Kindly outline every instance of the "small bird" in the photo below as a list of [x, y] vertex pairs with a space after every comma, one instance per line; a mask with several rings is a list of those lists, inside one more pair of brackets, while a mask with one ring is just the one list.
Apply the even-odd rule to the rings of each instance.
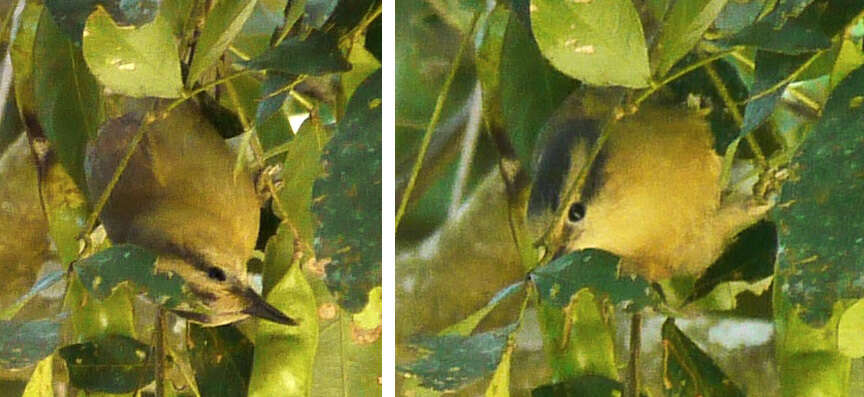
[[[259, 225], [260, 203], [249, 174], [234, 175], [234, 157], [224, 141], [195, 104], [187, 102], [171, 111], [166, 117], [147, 121], [148, 112], [136, 111], [108, 121], [101, 126], [98, 137], [89, 145], [85, 165], [87, 185], [91, 199], [97, 200], [111, 180], [132, 139], [141, 127], [147, 129], [101, 212], [100, 219], [113, 244], [130, 243], [150, 250], [158, 255], [156, 269], [181, 275], [192, 293], [209, 309], [210, 313], [176, 312], [181, 316], [208, 326], [222, 325], [253, 316], [282, 324], [295, 325], [295, 321], [266, 302], [250, 285], [246, 270], [246, 263], [255, 246]], [[165, 106], [156, 106], [155, 115]]]
[[[579, 173], [600, 134], [600, 121], [566, 108], [547, 125], [546, 136], [535, 162], [535, 175], [528, 207], [528, 221], [536, 236], [558, 236], [559, 246], [551, 248], [555, 254], [590, 248], [601, 249], [619, 256], [621, 271], [656, 281], [676, 276], [697, 276], [713, 263], [736, 234], [759, 219], [770, 208], [770, 204], [749, 200], [731, 200], [723, 194], [724, 188], [721, 184], [722, 158], [713, 150], [713, 136], [707, 123], [693, 112], [648, 107], [611, 124], [608, 138], [588, 172], [581, 190], [572, 197], [564, 197], [569, 173]], [[556, 214], [565, 214], [563, 222], [555, 222]]]

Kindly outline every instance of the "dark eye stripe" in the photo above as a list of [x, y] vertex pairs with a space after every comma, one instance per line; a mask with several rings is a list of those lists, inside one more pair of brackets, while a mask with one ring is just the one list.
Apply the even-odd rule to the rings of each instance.
[[213, 266], [208, 269], [208, 277], [211, 279], [216, 280], [221, 282], [226, 280], [227, 278], [226, 274], [225, 274], [224, 270], [216, 266]]

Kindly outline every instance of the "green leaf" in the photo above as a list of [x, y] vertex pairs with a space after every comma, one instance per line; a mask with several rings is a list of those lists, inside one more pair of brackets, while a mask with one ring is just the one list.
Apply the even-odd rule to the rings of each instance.
[[124, 25], [130, 25], [140, 26], [151, 22], [155, 17], [160, 5], [159, 0], [46, 0], [45, 5], [49, 10], [55, 22], [76, 45], [80, 45], [85, 26], [85, 22], [92, 11], [100, 4], [108, 9], [113, 18]]
[[617, 381], [603, 376], [593, 375], [587, 375], [562, 382], [540, 386], [532, 390], [531, 397], [568, 397], [591, 396], [612, 396], [614, 392], [621, 392], [623, 388], [621, 383]]
[[703, 34], [712, 24], [727, 4], [727, 0], [698, 0], [696, 1], [679, 1], [673, 2], [672, 8], [667, 12], [660, 35], [653, 49], [651, 58], [654, 63], [654, 75], [662, 77], [685, 55], [701, 40]]
[[441, 335], [452, 335], [469, 336], [483, 319], [495, 308], [508, 297], [513, 295], [515, 292], [524, 290], [525, 283], [520, 281], [505, 288], [496, 293], [490, 301], [482, 308], [459, 322], [448, 327], [439, 333]]
[[697, 280], [691, 294], [684, 303], [685, 305], [707, 295], [718, 285], [725, 282], [742, 280], [752, 282], [761, 280], [772, 275], [777, 254], [777, 229], [774, 223], [767, 221], [761, 221], [738, 234], [722, 254]]
[[102, 118], [102, 102], [101, 89], [96, 80], [87, 69], [80, 51], [67, 37], [60, 32], [48, 13], [42, 13], [33, 51], [33, 74], [36, 116], [43, 132], [56, 152], [62, 164], [79, 186], [85, 186], [83, 164], [87, 139], [96, 136], [98, 126]]
[[313, 31], [303, 40], [297, 37], [292, 37], [285, 40], [276, 47], [245, 63], [246, 66], [253, 69], [275, 71], [283, 73], [299, 75], [320, 75], [351, 70], [351, 64], [344, 58], [338, 45], [338, 40], [336, 36], [318, 31]]
[[[762, 93], [766, 90], [773, 87], [791, 74], [809, 59], [811, 55], [788, 55], [780, 53], [758, 50], [755, 59], [755, 80], [751, 89], [751, 97]], [[740, 136], [745, 136], [760, 126], [763, 122], [769, 118], [788, 83], [777, 88], [770, 93], [747, 103], [744, 119], [741, 128]]]
[[133, 392], [153, 381], [153, 362], [150, 358], [151, 347], [127, 336], [117, 335], [108, 335], [92, 341], [65, 346], [59, 350], [60, 356], [66, 361], [66, 365], [69, 371], [70, 384], [76, 388], [88, 391], [111, 393], [115, 394]]
[[[256, 125], [262, 126], [282, 108], [289, 91], [282, 90], [286, 87], [292, 84], [296, 80], [295, 76], [288, 75], [276, 72], [271, 72], [266, 75], [262, 85], [260, 102], [256, 110], [255, 121]], [[282, 93], [276, 95], [272, 95], [281, 89]]]
[[485, 397], [510, 397], [510, 377], [512, 356], [515, 346], [514, 344], [508, 344], [508, 346], [505, 350], [499, 363], [485, 392]]
[[720, 40], [719, 43], [730, 46], [735, 46], [739, 45], [750, 46], [769, 51], [793, 55], [813, 52], [830, 47], [830, 39], [818, 25], [818, 21], [813, 13], [806, 13], [796, 18], [789, 18], [781, 28], [777, 29], [769, 16], [743, 29], [731, 37]]
[[852, 41], [847, 39], [843, 41], [839, 52], [830, 75], [830, 89], [834, 89], [838, 83], [844, 79], [849, 73], [861, 66], [864, 62], [864, 51]]
[[852, 358], [857, 358], [864, 357], [864, 338], [861, 337], [864, 332], [864, 300], [863, 298], [845, 310], [841, 318], [838, 327], [838, 350], [846, 356]]
[[567, 307], [571, 301], [571, 297], [584, 288], [589, 288], [596, 293], [605, 294], [613, 304], [626, 303], [629, 310], [637, 310], [656, 301], [656, 297], [647, 281], [638, 277], [619, 277], [617, 269], [619, 258], [604, 251], [590, 249], [571, 253], [558, 258], [547, 264], [535, 268], [531, 273], [531, 278], [537, 287], [541, 300], [558, 307]]
[[532, 156], [538, 134], [553, 113], [576, 86], [577, 82], [555, 69], [543, 56], [529, 29], [519, 19], [515, 14], [511, 14], [507, 27], [501, 51], [500, 69], [498, 73], [500, 80], [500, 99], [503, 125], [511, 139], [523, 164], [531, 164], [533, 160]]
[[129, 244], [123, 244], [106, 249], [75, 263], [74, 268], [81, 281], [94, 296], [101, 300], [107, 298], [120, 284], [128, 282], [144, 291], [154, 302], [170, 309], [181, 309], [186, 310], [187, 306], [195, 306], [197, 301], [193, 294], [186, 288], [184, 280], [178, 275], [167, 272], [156, 271], [156, 255], [140, 247]]
[[327, 265], [327, 285], [337, 295], [340, 305], [352, 312], [357, 312], [366, 305], [368, 291], [381, 284], [381, 80], [381, 70], [368, 77], [348, 103], [344, 119], [340, 121], [337, 133], [326, 146], [322, 157], [325, 164], [325, 176], [316, 181], [313, 190], [314, 201], [313, 210], [320, 224], [315, 234], [317, 258], [331, 258], [331, 263]]
[[53, 372], [53, 355], [50, 355], [39, 362], [36, 367], [29, 380], [22, 396], [23, 397], [54, 397], [55, 395], [53, 383], [54, 383]]
[[168, 18], [160, 16], [149, 24], [136, 28], [118, 26], [104, 8], [98, 6], [88, 19], [83, 40], [83, 54], [89, 68], [101, 83], [117, 93], [135, 97], [152, 97], [175, 98], [181, 95], [183, 86], [180, 70], [180, 63], [177, 57], [177, 47]]
[[499, 120], [502, 116], [500, 82], [505, 77], [501, 75], [502, 53], [505, 43], [505, 37], [511, 17], [511, 12], [502, 5], [497, 5], [486, 18], [484, 29], [479, 30], [482, 34], [480, 43], [475, 56], [476, 74], [482, 88], [484, 114], [490, 121]]
[[196, 380], [201, 396], [246, 396], [253, 362], [253, 344], [234, 326], [208, 327], [202, 327], [196, 324], [190, 324], [187, 345]]
[[255, 342], [254, 358], [248, 396], [308, 396], [312, 383], [312, 372], [318, 339], [318, 316], [314, 293], [300, 267], [299, 260], [293, 260], [293, 239], [289, 228], [284, 224], [275, 236], [268, 241], [264, 276], [278, 274], [282, 275], [274, 287], [267, 292], [267, 301], [291, 318], [298, 321], [299, 326], [287, 326], [259, 320]]
[[109, 334], [125, 335], [130, 337], [134, 337], [135, 327], [133, 312], [133, 300], [135, 296], [128, 288], [122, 287], [118, 288], [106, 298], [100, 300], [93, 297], [75, 274], [68, 278], [69, 283], [64, 302], [64, 308], [70, 312], [70, 316], [67, 322], [69, 337], [73, 342], [82, 342], [102, 337]]
[[190, 66], [186, 83], [188, 87], [194, 85], [199, 79], [225, 51], [240, 31], [256, 5], [257, 0], [223, 0], [218, 2], [208, 15], [200, 36], [197, 42], [195, 55]]
[[800, 153], [794, 161], [794, 178], [784, 184], [778, 207], [773, 211], [780, 233], [780, 243], [783, 247], [779, 260], [775, 285], [792, 306], [799, 307], [802, 318], [811, 325], [824, 324], [832, 315], [835, 303], [845, 299], [859, 299], [864, 296], [864, 284], [860, 283], [861, 259], [864, 255], [864, 221], [858, 203], [864, 192], [864, 183], [860, 171], [864, 166], [864, 152], [859, 134], [864, 128], [864, 67], [859, 67], [845, 78], [832, 93], [822, 111], [822, 116], [800, 149]]
[[27, 293], [19, 298], [16, 302], [0, 311], [0, 320], [11, 320], [30, 300], [41, 292], [51, 287], [61, 280], [62, 280], [66, 272], [58, 270], [45, 275], [36, 282]]
[[745, 396], [744, 391], [731, 381], [715, 363], [701, 349], [676, 327], [674, 319], [670, 318], [664, 322], [661, 332], [664, 347], [663, 368], [663, 375], [665, 391], [667, 396], [685, 396], [689, 397], [706, 396], [721, 396], [726, 397]]
[[283, 177], [284, 185], [278, 194], [286, 214], [277, 214], [287, 221], [296, 228], [300, 238], [305, 242], [310, 243], [314, 241], [314, 234], [317, 226], [312, 212], [313, 187], [316, 179], [323, 174], [323, 168], [321, 162], [321, 155], [332, 134], [321, 125], [321, 121], [316, 118], [312, 117], [304, 122], [293, 141], [287, 145], [288, 151], [285, 156]]
[[34, 364], [53, 353], [59, 342], [59, 333], [61, 324], [60, 320], [11, 321], [0, 320], [0, 369], [14, 369], [23, 368]]
[[553, 66], [570, 76], [591, 85], [637, 88], [648, 87], [650, 80], [649, 63], [646, 44], [639, 15], [630, 0], [593, 1], [531, 0], [531, 26], [540, 49]]
[[468, 337], [455, 335], [447, 335], [421, 338], [416, 341], [415, 345], [428, 352], [426, 356], [412, 363], [399, 367], [400, 371], [419, 377], [421, 385], [440, 391], [453, 391], [469, 384], [495, 370], [499, 366], [511, 333], [517, 328], [515, 323], [508, 326]]

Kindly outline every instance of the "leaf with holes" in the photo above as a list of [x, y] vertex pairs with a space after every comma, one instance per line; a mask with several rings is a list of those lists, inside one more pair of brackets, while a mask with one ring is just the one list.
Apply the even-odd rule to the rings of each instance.
[[150, 358], [151, 350], [149, 346], [129, 337], [117, 335], [108, 335], [93, 341], [65, 346], [59, 350], [60, 356], [66, 361], [66, 365], [69, 370], [70, 383], [74, 387], [88, 391], [118, 394], [131, 392], [139, 389], [153, 380], [153, 362]]

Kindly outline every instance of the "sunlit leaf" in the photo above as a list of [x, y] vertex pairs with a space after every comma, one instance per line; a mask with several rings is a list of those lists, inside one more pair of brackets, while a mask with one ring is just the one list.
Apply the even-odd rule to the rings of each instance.
[[29, 380], [22, 396], [23, 397], [55, 397], [54, 387], [53, 366], [53, 355], [52, 355], [45, 358], [39, 362]]
[[728, 0], [700, 0], [696, 1], [675, 1], [667, 12], [660, 35], [653, 48], [651, 61], [654, 65], [654, 75], [663, 76], [686, 54], [701, 40], [703, 34], [711, 25], [726, 5]]
[[861, 336], [864, 332], [864, 298], [855, 303], [844, 312], [840, 320], [838, 327], [838, 350], [845, 355], [852, 358], [857, 358], [864, 357], [864, 340]]
[[[265, 269], [265, 276], [276, 275], [280, 276], [273, 287], [266, 292], [267, 301], [300, 324], [296, 326], [288, 326], [259, 320], [255, 342], [255, 351], [249, 389], [249, 396], [308, 396], [312, 383], [313, 362], [318, 342], [318, 319], [316, 303], [312, 289], [300, 267], [299, 261], [293, 261], [293, 239], [289, 228], [282, 226], [277, 234], [268, 241]], [[267, 269], [273, 267], [278, 269]]]
[[88, 18], [83, 39], [83, 54], [89, 68], [101, 83], [115, 92], [135, 97], [160, 97], [171, 98], [180, 96], [183, 86], [180, 73], [180, 61], [173, 55], [177, 53], [177, 46], [168, 19], [160, 16], [150, 23], [139, 28], [119, 27], [104, 8], [100, 7]]
[[630, 0], [592, 1], [531, 0], [531, 25], [534, 35], [543, 54], [555, 67], [570, 76], [591, 85], [639, 88], [649, 86], [650, 74], [647, 49], [641, 22], [638, 13]]

